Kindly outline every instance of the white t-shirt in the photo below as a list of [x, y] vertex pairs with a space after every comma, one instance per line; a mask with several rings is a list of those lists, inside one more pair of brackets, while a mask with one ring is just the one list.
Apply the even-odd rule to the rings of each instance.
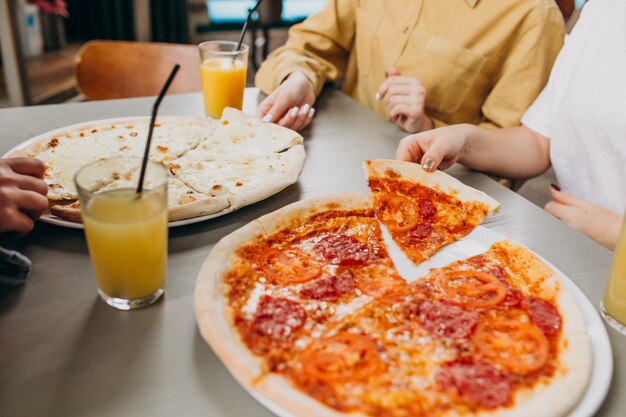
[[590, 0], [583, 8], [581, 16], [558, 56], [550, 76], [549, 82], [521, 120], [524, 125], [549, 139], [551, 160], [561, 188], [577, 196], [623, 215], [626, 209], [626, 0]]

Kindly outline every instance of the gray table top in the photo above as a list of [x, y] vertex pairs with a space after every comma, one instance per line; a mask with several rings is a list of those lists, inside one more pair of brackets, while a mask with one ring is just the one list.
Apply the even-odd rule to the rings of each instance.
[[[304, 198], [342, 191], [367, 192], [360, 162], [366, 158], [392, 158], [402, 131], [337, 91], [324, 92], [317, 105], [318, 111], [313, 124], [303, 132], [308, 157], [299, 183], [266, 200], [219, 218], [170, 230], [168, 278], [165, 298], [155, 306], [131, 312], [118, 311], [104, 304], [98, 297], [83, 232], [41, 223], [28, 236], [9, 242], [1, 242], [23, 252], [33, 260], [34, 266], [25, 286], [14, 289], [0, 288], [0, 415], [7, 416], [170, 416], [174, 415], [243, 416], [272, 416], [240, 387], [201, 338], [194, 321], [193, 294], [195, 279], [201, 265], [212, 247], [219, 239], [257, 217]], [[486, 220], [487, 226], [512, 237], [547, 258], [579, 286], [595, 306], [599, 306], [610, 267], [611, 253], [576, 232], [521, 197], [481, 174], [456, 167], [448, 171], [464, 182], [489, 194], [502, 203], [501, 211]], [[148, 115], [153, 102], [150, 98], [133, 99], [6, 109], [0, 111], [0, 154], [35, 135], [70, 124], [111, 117]], [[623, 416], [626, 409], [626, 338], [609, 328], [615, 360], [615, 368], [611, 390], [598, 416]], [[200, 94], [169, 96], [161, 105], [161, 114], [203, 114]]]

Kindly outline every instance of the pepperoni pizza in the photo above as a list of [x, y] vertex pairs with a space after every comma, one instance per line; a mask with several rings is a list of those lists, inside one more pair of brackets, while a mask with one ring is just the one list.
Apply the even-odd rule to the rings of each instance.
[[450, 176], [440, 171], [428, 173], [420, 165], [392, 160], [366, 160], [364, 165], [376, 212], [376, 216], [387, 229], [394, 240], [413, 263], [418, 264], [427, 259], [444, 245], [454, 242], [467, 234], [482, 222], [487, 215], [498, 209], [499, 203], [484, 193], [467, 186]]
[[421, 416], [562, 416], [576, 403], [587, 385], [592, 355], [586, 329], [577, 305], [549, 268], [527, 250], [507, 242], [496, 243], [488, 252], [435, 269], [409, 283], [399, 276], [389, 256], [370, 197], [357, 194], [340, 194], [298, 202], [254, 221], [220, 241], [208, 257], [198, 277], [195, 296], [196, 315], [202, 335], [241, 384], [295, 416], [365, 416], [388, 417]]

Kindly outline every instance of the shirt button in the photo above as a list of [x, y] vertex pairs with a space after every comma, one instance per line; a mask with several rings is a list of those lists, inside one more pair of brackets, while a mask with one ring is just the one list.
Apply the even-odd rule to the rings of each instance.
[[402, 34], [406, 34], [409, 30], [409, 27], [405, 27], [402, 32], [404, 33]]

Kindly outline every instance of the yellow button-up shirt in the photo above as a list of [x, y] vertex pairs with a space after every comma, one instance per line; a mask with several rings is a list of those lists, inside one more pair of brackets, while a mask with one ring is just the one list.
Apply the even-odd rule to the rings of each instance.
[[312, 81], [318, 94], [326, 81], [343, 79], [343, 91], [388, 119], [386, 104], [374, 98], [390, 67], [398, 68], [402, 75], [418, 78], [426, 89], [425, 113], [439, 126], [456, 123], [468, 123], [504, 127], [518, 125], [523, 114], [544, 86], [564, 38], [563, 18], [553, 0], [329, 0], [323, 10], [291, 28], [286, 45], [276, 50], [262, 65], [256, 77], [256, 84], [266, 93], [271, 93], [292, 71], [301, 70]]

